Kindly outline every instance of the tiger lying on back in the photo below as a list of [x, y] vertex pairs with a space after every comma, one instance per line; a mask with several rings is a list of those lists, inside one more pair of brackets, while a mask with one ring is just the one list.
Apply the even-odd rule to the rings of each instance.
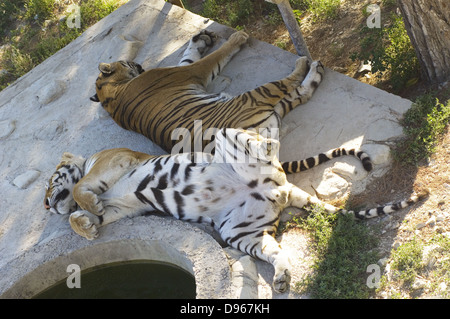
[[138, 63], [122, 61], [111, 63], [101, 63], [99, 67], [100, 73], [96, 81], [96, 93], [90, 100], [101, 102], [103, 107], [121, 127], [143, 134], [169, 153], [180, 140], [172, 139], [172, 134], [175, 129], [182, 128], [189, 130], [192, 141], [184, 141], [180, 144], [193, 145], [194, 138], [203, 141], [203, 149], [207, 142], [199, 136], [194, 137], [194, 120], [202, 120], [202, 131], [195, 134], [202, 134], [209, 128], [251, 128], [267, 136], [264, 129], [279, 128], [282, 117], [295, 107], [308, 101], [321, 81], [324, 70], [320, 62], [312, 62], [309, 69], [307, 57], [298, 58], [294, 71], [284, 79], [266, 84], [234, 97], [223, 94], [208, 93], [205, 88], [214, 79], [248, 39], [248, 35], [241, 31], [232, 34], [227, 42], [214, 52], [202, 58], [202, 56], [215, 42], [215, 35], [205, 30], [193, 37], [178, 66], [152, 69], [145, 71]]
[[[97, 228], [127, 216], [131, 217], [151, 211], [161, 211], [181, 220], [207, 223], [213, 226], [227, 244], [252, 256], [271, 263], [275, 270], [273, 286], [276, 291], [283, 292], [290, 286], [290, 262], [287, 253], [283, 251], [274, 237], [279, 221], [280, 212], [288, 206], [301, 207], [312, 204], [320, 204], [331, 213], [339, 212], [352, 214], [361, 219], [387, 214], [416, 202], [420, 197], [413, 197], [408, 201], [358, 212], [346, 211], [320, 201], [287, 181], [285, 173], [276, 156], [279, 146], [278, 140], [264, 138], [252, 131], [236, 129], [221, 129], [216, 136], [216, 150], [214, 156], [204, 153], [187, 153], [174, 155], [154, 156], [125, 149], [112, 149], [99, 152], [87, 159], [66, 153], [48, 183], [44, 203], [45, 208], [55, 213], [64, 214], [71, 213], [69, 220], [74, 231], [87, 239], [93, 239], [98, 236]], [[203, 155], [201, 162], [191, 160], [198, 155]], [[366, 165], [371, 161], [366, 157]]]

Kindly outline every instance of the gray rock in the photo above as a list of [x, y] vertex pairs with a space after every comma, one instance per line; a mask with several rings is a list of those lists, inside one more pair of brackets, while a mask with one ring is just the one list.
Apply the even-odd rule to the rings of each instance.
[[412, 285], [411, 287], [413, 290], [417, 290], [422, 289], [426, 287], [427, 283], [424, 279], [418, 278], [416, 278], [416, 279]]
[[40, 172], [35, 170], [30, 170], [18, 176], [13, 180], [13, 184], [18, 187], [22, 189], [25, 189], [31, 184], [40, 176]]

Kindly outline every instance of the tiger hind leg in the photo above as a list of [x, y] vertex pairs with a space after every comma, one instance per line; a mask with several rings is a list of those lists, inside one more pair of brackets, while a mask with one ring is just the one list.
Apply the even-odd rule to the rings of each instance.
[[[265, 107], [272, 109], [283, 99], [287, 96], [299, 86], [300, 86], [308, 69], [308, 61], [306, 57], [300, 57], [296, 62], [295, 68], [289, 76], [280, 80], [267, 83], [252, 90], [244, 93], [230, 100], [229, 103], [237, 103], [241, 104], [245, 103], [245, 108], [251, 109], [260, 107], [264, 108]], [[269, 127], [266, 122], [272, 119], [274, 117], [268, 117], [265, 122], [261, 122], [257, 125], [260, 127]], [[250, 126], [245, 123], [238, 123], [237, 126], [246, 127], [246, 128], [251, 127], [254, 122], [253, 118]]]
[[274, 275], [272, 285], [274, 290], [280, 293], [284, 292], [289, 289], [290, 284], [291, 276], [291, 263], [287, 252], [282, 249], [280, 244], [277, 242], [273, 236], [268, 234], [264, 234], [261, 241], [255, 249], [255, 255], [258, 259], [266, 261], [274, 266]]
[[316, 89], [322, 81], [324, 73], [324, 68], [320, 60], [312, 62], [308, 73], [302, 82], [301, 85], [294, 90], [283, 99], [275, 106], [275, 110], [280, 116], [282, 118], [296, 107], [309, 101], [313, 95]]
[[[228, 218], [218, 222], [216, 229], [219, 233], [222, 239], [229, 245], [255, 258], [272, 264], [274, 268], [273, 287], [276, 292], [285, 292], [289, 287], [291, 276], [291, 263], [287, 251], [283, 250], [274, 237], [276, 232], [279, 221], [278, 214], [273, 210], [273, 206], [260, 207], [256, 209], [255, 213], [259, 212], [260, 218], [252, 222], [244, 221], [240, 219], [235, 220], [227, 213]], [[233, 210], [233, 213], [239, 216], [250, 213]]]
[[[287, 252], [282, 249], [280, 244], [276, 240], [273, 235], [265, 232], [262, 235], [258, 234], [255, 236], [246, 236], [239, 242], [238, 249], [258, 259], [272, 264], [274, 268], [274, 273], [272, 285], [275, 291], [281, 293], [286, 291], [290, 287], [291, 273], [290, 271], [291, 267], [291, 263]], [[246, 249], [241, 249], [242, 247], [246, 247]], [[233, 245], [232, 246], [237, 247]]]
[[191, 64], [201, 59], [204, 54], [213, 46], [217, 39], [217, 36], [212, 32], [203, 29], [200, 33], [191, 38], [188, 47], [185, 51], [182, 58], [177, 66], [182, 66]]

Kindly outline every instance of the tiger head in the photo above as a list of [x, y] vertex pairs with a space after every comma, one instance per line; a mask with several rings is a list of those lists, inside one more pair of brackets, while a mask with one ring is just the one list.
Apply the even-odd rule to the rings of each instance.
[[134, 62], [124, 61], [118, 61], [111, 63], [100, 63], [99, 66], [100, 73], [96, 81], [96, 94], [89, 99], [95, 102], [104, 102], [108, 97], [108, 92], [102, 91], [102, 88], [108, 85], [116, 86], [120, 84], [123, 84], [128, 82], [139, 75], [145, 71], [140, 64]]
[[73, 213], [79, 207], [73, 197], [73, 189], [75, 185], [83, 176], [82, 171], [85, 159], [79, 156], [75, 156], [69, 153], [64, 153], [62, 157], [61, 162], [57, 165], [56, 170], [46, 184], [45, 189], [44, 207], [52, 213], [61, 214]]

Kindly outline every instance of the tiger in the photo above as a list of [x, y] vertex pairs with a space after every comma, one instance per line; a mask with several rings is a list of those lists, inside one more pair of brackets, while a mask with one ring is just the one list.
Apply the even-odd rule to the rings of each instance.
[[415, 203], [423, 197], [416, 195], [405, 201], [372, 209], [357, 211], [344, 210], [324, 202], [288, 182], [286, 173], [277, 157], [280, 143], [277, 139], [267, 138], [251, 130], [223, 128], [216, 135], [216, 153], [182, 153], [155, 156], [122, 148], [103, 150], [86, 159], [69, 153], [64, 153], [55, 171], [46, 184], [44, 207], [52, 213], [69, 215], [70, 226], [76, 233], [91, 241], [99, 235], [98, 229], [125, 217], [131, 217], [153, 212], [162, 212], [180, 220], [211, 225], [225, 243], [253, 257], [272, 264], [274, 268], [273, 289], [277, 292], [284, 292], [290, 287], [291, 265], [288, 254], [275, 239], [281, 212], [287, 207], [303, 208], [309, 205], [320, 205], [330, 213], [350, 214], [360, 220], [388, 214]]
[[[320, 61], [309, 62], [306, 57], [299, 57], [292, 73], [283, 79], [271, 82], [233, 97], [223, 93], [208, 93], [205, 88], [214, 80], [236, 53], [240, 51], [242, 45], [247, 42], [249, 36], [243, 31], [234, 32], [221, 47], [210, 54], [205, 55], [218, 39], [214, 33], [203, 30], [190, 40], [189, 44], [177, 66], [150, 69], [146, 71], [138, 63], [130, 61], [118, 61], [111, 63], [100, 63], [98, 67], [100, 72], [95, 83], [96, 94], [91, 97], [92, 101], [99, 102], [114, 120], [121, 127], [144, 135], [167, 152], [171, 152], [176, 144], [185, 150], [195, 143], [196, 139], [202, 143], [201, 152], [209, 141], [203, 138], [208, 129], [234, 128], [253, 129], [266, 136], [271, 129], [280, 128], [281, 120], [287, 113], [310, 99], [322, 80], [324, 69]], [[178, 128], [184, 128], [190, 132], [190, 138], [173, 135]], [[201, 121], [201, 130], [195, 130], [194, 121]]]

